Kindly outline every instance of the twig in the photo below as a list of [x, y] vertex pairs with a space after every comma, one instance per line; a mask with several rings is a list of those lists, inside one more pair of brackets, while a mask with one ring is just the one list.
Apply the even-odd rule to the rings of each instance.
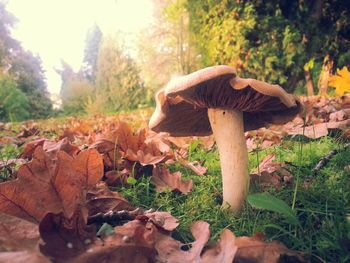
[[105, 213], [100, 212], [94, 215], [88, 217], [87, 225], [88, 224], [96, 224], [94, 223], [100, 224], [107, 223], [111, 225], [116, 225], [122, 221], [126, 221], [133, 220], [139, 212], [139, 208], [135, 210], [131, 211], [124, 210], [118, 211], [109, 211]]
[[150, 212], [150, 210], [144, 211], [143, 211], [139, 208], [134, 209], [136, 210], [129, 211], [125, 210], [117, 211], [109, 211], [105, 213], [101, 213], [101, 212], [94, 215], [88, 217], [87, 222], [88, 226], [90, 224], [100, 224], [107, 223], [114, 226], [119, 224], [123, 221], [128, 221], [133, 220], [137, 217], [135, 216], [141, 215], [145, 213]]
[[[334, 149], [335, 150], [331, 150], [328, 154], [321, 158], [315, 167], [314, 166], [313, 172], [315, 173], [319, 171], [326, 166], [331, 159], [338, 153], [340, 152], [340, 150]], [[342, 149], [343, 150], [345, 150], [350, 147], [350, 143], [346, 143]]]

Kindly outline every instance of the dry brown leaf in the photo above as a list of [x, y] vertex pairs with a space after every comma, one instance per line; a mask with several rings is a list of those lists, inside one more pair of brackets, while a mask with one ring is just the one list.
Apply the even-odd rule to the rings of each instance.
[[155, 165], [159, 163], [164, 162], [172, 157], [172, 155], [170, 151], [170, 147], [166, 144], [162, 142], [150, 141], [151, 142], [144, 143], [141, 148], [142, 149], [138, 150], [136, 155], [137, 157], [136, 161], [138, 161], [143, 165]]
[[63, 151], [58, 152], [56, 161], [54, 163], [40, 147], [35, 150], [32, 161], [22, 166], [18, 171], [18, 179], [0, 184], [0, 211], [9, 214], [31, 221], [38, 222], [49, 212], [56, 213], [64, 211], [68, 219], [72, 216], [77, 206], [85, 204], [85, 191], [96, 184], [101, 178], [103, 174], [103, 165], [101, 156], [94, 150], [83, 151], [74, 158]]
[[312, 139], [315, 139], [323, 137], [328, 135], [328, 131], [327, 124], [325, 123], [320, 123], [305, 127], [296, 127], [292, 129], [289, 133], [291, 135], [302, 135]]
[[44, 263], [50, 262], [49, 259], [41, 255], [37, 247], [38, 242], [40, 238], [38, 229], [38, 225], [33, 223], [13, 216], [0, 213], [0, 262], [17, 262], [40, 263]]
[[349, 110], [347, 109], [343, 109], [345, 110], [341, 110], [331, 113], [329, 116], [329, 121], [332, 122], [342, 121], [346, 119], [350, 116]]
[[47, 152], [51, 159], [55, 159], [58, 152], [60, 151], [64, 151], [68, 154], [72, 156], [73, 156], [77, 155], [80, 151], [79, 147], [75, 145], [72, 145], [68, 139], [64, 138], [58, 142], [51, 141], [46, 139], [41, 139], [35, 140], [26, 144], [23, 151], [21, 155], [22, 158], [31, 159], [33, 155], [36, 148], [41, 146], [42, 148], [43, 146], [44, 151]]
[[258, 169], [256, 170], [250, 175], [252, 184], [259, 186], [264, 189], [272, 186], [278, 190], [281, 188], [283, 183], [288, 184], [292, 180], [293, 176], [286, 168], [286, 164], [282, 162], [274, 162], [275, 156], [274, 154], [270, 154], [265, 157], [261, 162]]
[[48, 258], [41, 254], [40, 252], [36, 251], [22, 250], [24, 251], [8, 252], [4, 252], [0, 253], [0, 263], [10, 263], [8, 262], [15, 263], [24, 263], [22, 262], [31, 263], [51, 263], [52, 261]]
[[235, 263], [255, 262], [258, 263], [277, 263], [282, 255], [286, 255], [294, 259], [294, 261], [287, 261], [290, 262], [301, 263], [306, 261], [302, 258], [300, 254], [294, 251], [290, 250], [283, 244], [277, 241], [267, 243], [255, 237], [237, 237], [235, 243], [238, 248], [237, 252], [234, 259]]
[[153, 176], [151, 177], [151, 181], [156, 187], [157, 191], [162, 192], [169, 190], [186, 194], [192, 191], [192, 187], [193, 183], [192, 180], [186, 180], [186, 181], [182, 179], [182, 175], [180, 172], [170, 173], [170, 171], [165, 167], [159, 168], [161, 167], [155, 167], [153, 170]]
[[122, 158], [133, 163], [138, 162], [143, 166], [152, 165], [167, 161], [168, 159], [172, 158], [172, 153], [169, 145], [163, 142], [162, 138], [155, 136], [152, 132], [148, 139], [148, 133], [144, 128], [135, 133], [131, 129], [126, 123], [120, 122], [117, 128], [111, 131], [108, 131], [96, 137], [96, 141], [90, 148], [96, 148], [103, 156], [105, 166], [110, 170], [116, 170], [121, 171], [125, 168], [126, 162], [122, 163]]
[[82, 254], [70, 262], [79, 263], [88, 263], [101, 262], [110, 263], [119, 262], [142, 263], [155, 262], [156, 251], [154, 248], [154, 244], [156, 240], [158, 231], [156, 227], [151, 223], [145, 224], [138, 220], [134, 220], [115, 228], [115, 234], [107, 237], [104, 239], [102, 244], [95, 243], [88, 249], [88, 253]]
[[39, 133], [38, 127], [34, 126], [35, 127], [28, 128], [24, 127], [24, 129], [15, 137], [20, 138], [27, 138], [31, 136]]
[[105, 182], [110, 186], [114, 186], [125, 185], [127, 184], [127, 180], [131, 173], [131, 171], [130, 170], [125, 168], [121, 171], [114, 170], [106, 172], [105, 175], [106, 179]]
[[40, 237], [39, 236], [38, 226], [31, 222], [9, 215], [0, 213], [0, 252], [13, 251], [19, 251], [27, 249], [29, 250], [35, 248]]
[[98, 213], [105, 213], [110, 211], [114, 211], [114, 212], [122, 210], [132, 210], [133, 208], [126, 199], [125, 199], [117, 192], [111, 192], [108, 188], [104, 183], [101, 182], [93, 188], [88, 191], [87, 195], [87, 199], [86, 206], [90, 215], [94, 215]]
[[43, 145], [46, 140], [45, 138], [41, 138], [30, 142], [26, 144], [25, 145], [23, 151], [21, 155], [21, 158], [27, 159], [31, 159], [33, 155], [36, 148]]
[[208, 249], [203, 253], [202, 258], [202, 263], [211, 263], [215, 262], [226, 263], [232, 263], [235, 255], [237, 251], [237, 247], [235, 244], [235, 236], [230, 230], [226, 229], [221, 233], [220, 239], [214, 246]]
[[175, 157], [178, 162], [183, 166], [189, 169], [190, 169], [196, 174], [200, 176], [204, 175], [207, 171], [207, 168], [203, 166], [197, 161], [191, 162], [183, 158], [183, 156], [181, 156], [181, 150], [180, 153], [175, 153]]
[[40, 245], [40, 250], [43, 254], [57, 262], [66, 262], [86, 252], [89, 247], [94, 241], [96, 237], [95, 232], [95, 226], [86, 226], [86, 217], [81, 210], [77, 209], [70, 219], [67, 219], [63, 213], [56, 214], [50, 213], [47, 214], [40, 223], [39, 227], [40, 235], [44, 243]]
[[147, 213], [138, 216], [135, 218], [141, 221], [150, 221], [150, 222], [164, 230], [169, 231], [173, 231], [179, 224], [177, 221], [177, 219], [167, 212], [149, 212], [151, 213]]
[[191, 247], [188, 251], [185, 251], [180, 248], [185, 245], [180, 242], [166, 235], [160, 235], [155, 246], [158, 253], [157, 258], [157, 262], [163, 263], [181, 263], [186, 262], [190, 263], [201, 262], [201, 254], [204, 247], [208, 241], [210, 236], [209, 224], [203, 221], [197, 221], [192, 224], [191, 229], [192, 234], [195, 239], [195, 242], [190, 243]]

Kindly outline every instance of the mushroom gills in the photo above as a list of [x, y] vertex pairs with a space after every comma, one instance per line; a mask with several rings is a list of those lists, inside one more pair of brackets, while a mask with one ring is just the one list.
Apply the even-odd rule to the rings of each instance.
[[223, 196], [223, 206], [228, 209], [235, 212], [239, 210], [247, 194], [249, 187], [248, 158], [248, 154], [244, 132], [243, 114], [240, 110], [224, 109], [218, 109], [208, 108], [208, 115], [219, 152], [222, 176]]

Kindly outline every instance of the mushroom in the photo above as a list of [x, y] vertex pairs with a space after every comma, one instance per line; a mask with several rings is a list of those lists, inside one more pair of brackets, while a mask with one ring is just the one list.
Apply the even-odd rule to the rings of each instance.
[[149, 122], [150, 129], [156, 132], [167, 132], [172, 136], [205, 136], [214, 134], [219, 153], [221, 166], [223, 193], [223, 206], [233, 211], [238, 211], [245, 198], [249, 188], [248, 155], [244, 132], [262, 127], [271, 124], [282, 124], [291, 120], [301, 111], [301, 104], [293, 95], [289, 94], [278, 85], [273, 85], [258, 80], [241, 78], [236, 75], [234, 68], [223, 65], [219, 65], [202, 69], [191, 74], [171, 79], [167, 86], [156, 93], [156, 108]]

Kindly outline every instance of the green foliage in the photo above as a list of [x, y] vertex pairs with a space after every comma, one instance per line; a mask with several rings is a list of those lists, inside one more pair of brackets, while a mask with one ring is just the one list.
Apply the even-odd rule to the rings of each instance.
[[148, 93], [148, 100], [153, 100], [154, 95], [157, 90], [165, 86], [168, 81], [175, 75], [181, 75], [190, 73], [200, 68], [200, 57], [194, 44], [196, 38], [189, 29], [189, 14], [187, 10], [187, 0], [171, 0], [167, 1], [155, 0], [154, 10], [156, 22], [149, 28], [142, 32], [138, 40], [138, 57], [137, 61], [141, 69], [141, 75]]
[[20, 121], [28, 118], [29, 114], [29, 103], [27, 98], [23, 92], [17, 88], [16, 83], [11, 79], [8, 76], [0, 75], [0, 121]]
[[23, 49], [19, 42], [11, 37], [10, 31], [16, 20], [13, 15], [6, 11], [4, 3], [0, 2], [0, 72], [9, 77], [15, 83], [16, 89], [11, 88], [11, 92], [8, 96], [8, 99], [18, 97], [18, 102], [13, 101], [15, 105], [11, 108], [19, 109], [18, 105], [29, 106], [25, 109], [26, 113], [20, 110], [18, 113], [14, 113], [11, 109], [11, 114], [14, 119], [33, 118], [44, 118], [51, 114], [52, 110], [51, 102], [48, 96], [44, 74], [42, 67], [40, 58], [35, 56], [30, 52]]
[[282, 0], [276, 1], [234, 1], [188, 0], [187, 4], [190, 15], [190, 28], [196, 37], [196, 44], [201, 55], [203, 66], [218, 64], [228, 64], [236, 67], [239, 74], [283, 85], [288, 90], [293, 91], [299, 85], [304, 85], [303, 66], [312, 59], [321, 62], [327, 53], [334, 59], [335, 63], [344, 64], [349, 56], [348, 47], [350, 43], [350, 34], [348, 29], [350, 25], [350, 7], [343, 1], [286, 1]]
[[65, 113], [70, 115], [78, 113], [84, 113], [86, 104], [89, 99], [93, 94], [94, 87], [89, 80], [85, 79], [81, 71], [77, 73], [73, 71], [72, 67], [64, 61], [61, 61], [62, 65], [61, 69], [56, 71], [61, 75], [62, 82], [60, 94], [62, 101], [62, 107]]
[[29, 51], [22, 51], [17, 54], [16, 59], [12, 61], [11, 67], [9, 71], [10, 74], [16, 82], [18, 88], [25, 94], [28, 99], [29, 106], [30, 110], [29, 113], [29, 117], [34, 119], [45, 118], [49, 116], [52, 112], [52, 104], [47, 90], [44, 73], [41, 60], [39, 57], [35, 56]]
[[115, 38], [109, 37], [102, 40], [98, 58], [96, 84], [96, 95], [100, 96], [104, 98], [104, 102], [103, 106], [105, 111], [113, 111], [130, 109], [134, 109], [143, 104], [145, 96], [140, 77], [138, 68], [132, 58], [122, 52], [122, 49], [119, 45], [118, 41]]
[[288, 21], [282, 14], [279, 8], [270, 4], [260, 6], [252, 1], [247, 1], [234, 3], [227, 1], [220, 1], [214, 3], [210, 1], [195, 1], [189, 1], [189, 9], [191, 13], [192, 22], [191, 27], [192, 31], [197, 32], [198, 38], [198, 45], [203, 54], [203, 65], [222, 64], [228, 64], [237, 68], [238, 72], [242, 75], [256, 78], [274, 83], [278, 83], [287, 87], [291, 86], [292, 81], [295, 77], [299, 78], [302, 73], [302, 67], [299, 66], [304, 63], [304, 45], [301, 40], [302, 35], [300, 31], [291, 24]]
[[103, 37], [102, 32], [99, 27], [95, 24], [88, 32], [86, 38], [86, 42], [84, 52], [84, 56], [82, 70], [85, 78], [90, 81], [90, 82], [95, 83], [96, 79], [97, 65], [98, 56], [100, 45], [102, 38]]
[[289, 207], [287, 203], [282, 200], [275, 197], [267, 193], [258, 193], [254, 194], [251, 194], [247, 196], [247, 200], [249, 204], [255, 208], [260, 209], [271, 211], [278, 213], [279, 213], [285, 217], [286, 221], [288, 221], [290, 224], [297, 225], [299, 224], [298, 218], [296, 216], [293, 210]]
[[[203, 176], [195, 175], [191, 170], [187, 169], [176, 163], [170, 168], [174, 171], [181, 171], [184, 177], [194, 181], [193, 191], [186, 195], [182, 195], [170, 192], [162, 193], [156, 192], [148, 177], [139, 179], [131, 188], [126, 186], [117, 188], [131, 203], [137, 206], [170, 212], [179, 219], [180, 226], [174, 234], [185, 243], [193, 241], [189, 228], [194, 220], [204, 220], [209, 222], [213, 240], [219, 236], [223, 228], [230, 228], [237, 236], [246, 235], [253, 235], [257, 232], [263, 232], [269, 240], [279, 239], [290, 248], [319, 256], [327, 262], [346, 262], [350, 259], [347, 251], [341, 242], [350, 238], [350, 226], [346, 218], [350, 211], [350, 174], [342, 168], [350, 162], [350, 149], [340, 152], [318, 175], [313, 175], [312, 169], [317, 163], [319, 159], [331, 150], [343, 146], [336, 139], [325, 138], [304, 144], [302, 158], [300, 152], [300, 143], [293, 141], [286, 141], [280, 146], [270, 148], [260, 152], [261, 158], [273, 152], [279, 161], [288, 161], [294, 166], [288, 167], [294, 175], [300, 177], [299, 182], [293, 182], [300, 184], [294, 211], [287, 205], [292, 203], [294, 191], [294, 186], [284, 186], [278, 191], [272, 188], [266, 190], [269, 195], [264, 201], [268, 201], [269, 205], [264, 204], [263, 210], [253, 208], [249, 205], [245, 205], [240, 213], [235, 215], [221, 208], [221, 173], [218, 153], [215, 148], [211, 151], [206, 151], [195, 141], [191, 147], [190, 161], [201, 161], [208, 170], [207, 174]], [[253, 152], [249, 157], [251, 170], [255, 170], [257, 166], [256, 156]], [[262, 194], [252, 193], [256, 197]], [[274, 199], [277, 203], [270, 203]], [[290, 220], [285, 220], [287, 216]]]

